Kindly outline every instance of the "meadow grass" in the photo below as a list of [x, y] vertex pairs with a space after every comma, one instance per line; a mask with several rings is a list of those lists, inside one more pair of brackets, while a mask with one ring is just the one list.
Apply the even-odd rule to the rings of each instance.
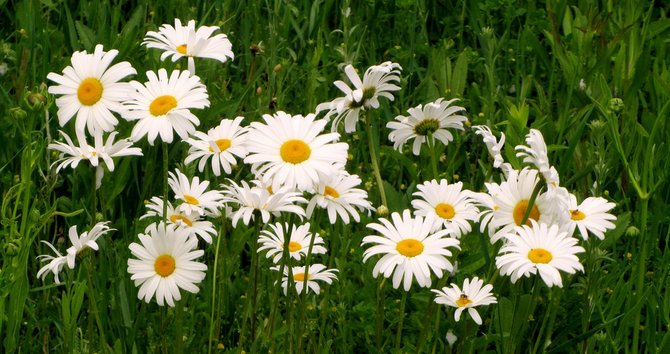
[[[0, 65], [7, 65], [0, 76], [0, 176], [1, 204], [0, 335], [5, 352], [303, 352], [307, 353], [524, 352], [670, 353], [670, 283], [668, 158], [670, 85], [667, 5], [638, 1], [394, 1], [275, 0], [255, 1], [112, 1], [0, 0]], [[433, 289], [477, 275], [493, 285], [498, 302], [479, 310], [485, 323], [478, 327], [468, 316], [455, 323], [452, 310], [433, 303], [434, 293], [415, 285], [408, 293], [372, 276], [373, 262], [363, 263], [361, 241], [378, 215], [362, 215], [361, 223], [329, 223], [325, 213], [316, 213], [308, 222], [327, 242], [329, 253], [312, 257], [338, 271], [338, 279], [317, 295], [283, 296], [264, 256], [252, 257], [256, 238], [263, 225], [233, 227], [223, 216], [214, 221], [219, 234], [201, 259], [209, 268], [197, 294], [185, 293], [174, 309], [141, 301], [126, 269], [130, 245], [149, 222], [138, 220], [149, 197], [163, 194], [163, 158], [170, 157], [168, 166], [211, 181], [211, 185], [250, 179], [250, 168], [239, 165], [229, 177], [197, 172], [195, 164], [183, 165], [188, 145], [176, 141], [166, 149], [139, 141], [144, 156], [118, 159], [115, 171], [105, 175], [101, 189], [93, 193], [94, 171], [82, 166], [57, 173], [51, 165], [59, 156], [46, 146], [59, 138], [59, 127], [54, 96], [47, 93], [47, 73], [62, 71], [74, 51], [93, 49], [97, 43], [120, 51], [116, 61], [128, 61], [139, 71], [135, 79], [143, 82], [146, 70], [185, 68], [185, 62], [159, 61], [160, 52], [139, 46], [146, 32], [177, 18], [220, 27], [232, 42], [235, 59], [229, 62], [199, 61], [197, 73], [208, 88], [211, 106], [198, 112], [203, 132], [223, 118], [245, 117], [245, 124], [277, 111], [306, 114], [340, 94], [332, 82], [343, 78], [343, 64], [352, 64], [362, 73], [366, 67], [389, 60], [402, 65], [401, 90], [378, 110], [368, 111], [369, 129], [341, 136], [350, 145], [347, 170], [360, 176], [376, 209], [381, 203], [366, 141], [373, 141], [390, 212], [408, 209], [417, 185], [434, 177], [463, 182], [466, 188], [480, 192], [494, 173], [484, 143], [468, 128], [447, 146], [436, 145], [437, 177], [428, 153], [415, 157], [407, 147], [402, 154], [392, 148], [385, 123], [412, 107], [441, 98], [459, 98], [472, 125], [487, 125], [508, 138], [502, 155], [516, 167], [522, 166], [514, 151], [532, 127], [544, 133], [550, 160], [561, 175], [561, 184], [580, 197], [601, 196], [615, 203], [616, 228], [607, 232], [604, 240], [590, 238], [580, 256], [585, 272], [563, 276], [563, 287], [548, 288], [536, 278], [523, 278], [514, 284], [498, 273], [494, 260], [498, 250], [475, 226], [452, 259], [459, 263], [456, 274], [433, 281]], [[80, 224], [80, 230], [106, 219], [116, 231], [99, 239], [100, 251], [82, 255], [75, 270], [63, 270], [61, 286], [35, 277], [42, 264], [35, 257], [50, 252], [39, 240], [49, 241], [62, 251], [67, 247], [67, 228]], [[118, 127], [119, 136], [129, 136], [133, 124], [123, 120]], [[449, 330], [459, 338], [452, 347], [445, 336]], [[299, 222], [298, 217], [282, 216], [274, 221]]]

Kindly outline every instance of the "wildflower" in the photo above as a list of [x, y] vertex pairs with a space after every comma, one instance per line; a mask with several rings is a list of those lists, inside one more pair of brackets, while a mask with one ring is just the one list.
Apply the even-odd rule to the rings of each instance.
[[491, 293], [492, 285], [488, 284], [482, 287], [483, 281], [477, 277], [470, 279], [465, 279], [462, 289], [452, 282], [450, 287], [445, 287], [440, 290], [430, 290], [437, 294], [434, 301], [439, 304], [442, 304], [456, 308], [454, 315], [455, 320], [458, 322], [463, 311], [467, 309], [471, 317], [478, 325], [482, 325], [482, 320], [475, 307], [497, 303], [496, 297]]
[[500, 250], [496, 260], [496, 265], [500, 271], [501, 275], [510, 275], [513, 283], [523, 276], [527, 277], [538, 273], [548, 287], [556, 285], [562, 288], [562, 281], [559, 270], [572, 274], [578, 271], [583, 271], [583, 267], [576, 254], [586, 252], [583, 248], [577, 245], [577, 240], [564, 231], [560, 231], [557, 225], [548, 226], [544, 223], [538, 223], [532, 220], [530, 225], [517, 226], [515, 232], [504, 234], [507, 242]]
[[[318, 295], [321, 289], [319, 283], [316, 281], [321, 281], [330, 284], [337, 279], [336, 273], [338, 269], [326, 269], [326, 266], [322, 264], [313, 264], [309, 266], [306, 276], [305, 271], [305, 266], [292, 267], [292, 273], [294, 285], [298, 294], [301, 294], [305, 290], [308, 294], [310, 290]], [[288, 268], [285, 266], [281, 283], [285, 295], [287, 294], [289, 275]], [[272, 267], [271, 270], [279, 271], [279, 267]]]
[[512, 169], [511, 165], [509, 163], [505, 163], [501, 153], [503, 147], [505, 142], [505, 136], [502, 132], [499, 143], [496, 138], [492, 133], [490, 128], [487, 126], [480, 125], [478, 126], [473, 126], [474, 131], [475, 129], [475, 134], [481, 135], [489, 153], [494, 160], [493, 164], [494, 168], [500, 168], [503, 172], [505, 176], [508, 176], [508, 172]]
[[70, 269], [74, 269], [76, 256], [87, 249], [92, 249], [96, 251], [100, 248], [97, 243], [98, 238], [113, 230], [108, 227], [108, 222], [99, 222], [94, 225], [90, 231], [84, 232], [80, 235], [77, 234], [77, 229], [76, 224], [69, 229], [68, 236], [72, 244], [73, 245], [66, 250], [67, 256], [67, 264]]
[[235, 156], [242, 159], [247, 156], [246, 143], [246, 129], [239, 127], [243, 117], [238, 117], [233, 120], [223, 119], [218, 126], [209, 130], [207, 134], [197, 131], [193, 134], [194, 138], [187, 139], [186, 142], [191, 145], [185, 163], [188, 164], [195, 160], [200, 159], [198, 166], [199, 171], [203, 172], [208, 159], [211, 157], [211, 164], [212, 170], [216, 176], [221, 176], [221, 167], [227, 175], [232, 172], [232, 166], [237, 163]]
[[122, 115], [126, 120], [139, 120], [135, 125], [131, 133], [131, 137], [134, 141], [138, 141], [146, 135], [151, 146], [159, 134], [162, 141], [168, 143], [173, 142], [173, 129], [181, 139], [186, 139], [195, 132], [195, 126], [201, 124], [199, 120], [189, 109], [201, 109], [210, 106], [206, 87], [201, 83], [199, 76], [190, 76], [187, 71], [173, 71], [169, 77], [166, 69], [159, 69], [157, 74], [150, 70], [146, 74], [149, 81], [143, 84], [133, 80], [130, 84], [136, 90], [130, 94], [129, 100], [124, 103], [126, 110]]
[[132, 255], [137, 259], [129, 259], [127, 270], [135, 284], [139, 288], [138, 297], [148, 303], [155, 295], [158, 305], [163, 306], [166, 302], [170, 307], [175, 307], [175, 302], [181, 299], [180, 289], [196, 294], [199, 290], [197, 286], [205, 277], [206, 265], [193, 260], [204, 255], [204, 251], [195, 249], [198, 242], [196, 238], [188, 237], [184, 231], [177, 230], [175, 225], [166, 225], [162, 223], [150, 225], [145, 234], [139, 234], [140, 244], [134, 242], [129, 245]]
[[206, 191], [209, 185], [209, 181], [204, 181], [201, 183], [199, 177], [195, 176], [190, 182], [188, 177], [177, 169], [175, 173], [169, 171], [168, 183], [172, 190], [175, 194], [175, 198], [184, 201], [176, 208], [185, 213], [196, 213], [200, 215], [211, 214], [216, 213], [218, 209], [222, 207], [224, 197], [221, 191], [216, 190]]
[[350, 175], [344, 172], [334, 174], [326, 175], [319, 173], [319, 181], [315, 186], [315, 194], [310, 201], [306, 209], [307, 218], [310, 218], [316, 206], [327, 210], [330, 223], [335, 224], [338, 215], [345, 224], [349, 224], [350, 220], [350, 216], [357, 222], [361, 221], [358, 211], [367, 211], [370, 216], [370, 211], [374, 209], [371, 204], [367, 199], [368, 195], [366, 191], [355, 187], [361, 184], [360, 178], [355, 175]]
[[268, 223], [272, 215], [278, 216], [282, 212], [286, 212], [293, 213], [301, 217], [306, 216], [303, 207], [295, 204], [307, 202], [300, 193], [291, 191], [287, 188], [281, 188], [272, 194], [267, 188], [251, 187], [244, 181], [241, 182], [241, 186], [229, 179], [230, 185], [223, 185], [226, 202], [239, 205], [239, 210], [233, 212], [231, 216], [233, 227], [241, 219], [245, 225], [249, 225], [249, 222], [254, 219], [254, 212], [259, 211], [263, 223]]
[[309, 223], [304, 224], [297, 227], [293, 225], [277, 223], [269, 225], [272, 230], [263, 230], [258, 240], [259, 245], [258, 252], [267, 251], [267, 258], [273, 258], [273, 263], [278, 264], [283, 255], [285, 243], [284, 229], [290, 235], [288, 248], [290, 257], [299, 260], [309, 252], [310, 241], [312, 244], [311, 254], [325, 254], [326, 250], [323, 239], [317, 233], [313, 234], [309, 231], [310, 225]]
[[362, 82], [352, 65], [347, 65], [344, 70], [354, 88], [350, 88], [347, 84], [339, 80], [334, 82], [334, 85], [346, 95], [338, 98], [332, 101], [319, 104], [316, 108], [316, 112], [328, 111], [325, 117], [328, 120], [332, 115], [336, 117], [331, 126], [332, 131], [336, 131], [341, 121], [345, 120], [345, 132], [350, 133], [356, 131], [356, 124], [359, 119], [360, 112], [371, 108], [376, 109], [379, 107], [379, 97], [384, 97], [392, 101], [395, 99], [391, 92], [400, 90], [400, 87], [394, 84], [400, 81], [400, 72], [402, 69], [399, 64], [387, 61], [381, 64], [372, 66], [367, 69], [363, 77]]
[[68, 262], [67, 256], [63, 256], [60, 252], [58, 252], [52, 244], [46, 241], [40, 241], [47, 245], [57, 256], [47, 255], [40, 255], [36, 258], [42, 262], [49, 262], [40, 269], [37, 274], [37, 277], [42, 279], [43, 282], [46, 276], [50, 271], [54, 276], [54, 280], [56, 284], [60, 284], [59, 274], [64, 266]]
[[[174, 224], [177, 230], [183, 230], [191, 237], [195, 236], [199, 237], [209, 244], [213, 243], [211, 238], [218, 235], [211, 221], [201, 220], [201, 215], [193, 211], [187, 213], [174, 207], [168, 200], [167, 205], [167, 215], [166, 220], [168, 225]], [[163, 220], [163, 199], [159, 197], [152, 197], [149, 203], [145, 204], [148, 210], [140, 219], [152, 217], [157, 217]]]
[[559, 177], [557, 171], [549, 164], [547, 152], [547, 147], [542, 134], [539, 130], [531, 129], [529, 133], [526, 137], [527, 146], [519, 145], [515, 147], [517, 157], [523, 157], [523, 161], [536, 167], [543, 176], [547, 184], [559, 185]]
[[459, 182], [450, 185], [444, 178], [438, 182], [437, 180], [428, 181], [417, 186], [418, 192], [413, 193], [414, 196], [421, 198], [412, 200], [412, 206], [415, 210], [414, 215], [427, 217], [426, 216], [431, 215], [435, 216], [435, 224], [433, 230], [439, 229], [443, 227], [453, 230], [453, 237], [459, 237], [465, 233], [469, 233], [472, 229], [469, 222], [478, 220], [478, 211], [470, 197], [470, 191], [462, 189], [463, 183]]
[[615, 204], [607, 201], [606, 199], [598, 197], [590, 197], [585, 199], [582, 203], [578, 205], [575, 196], [570, 193], [569, 206], [569, 217], [567, 234], [572, 235], [577, 227], [584, 241], [588, 238], [589, 231], [598, 238], [604, 240], [604, 233], [609, 229], [615, 228], [615, 226], [611, 221], [615, 221], [617, 217], [607, 212], [616, 206]]
[[448, 129], [464, 130], [463, 122], [467, 121], [467, 117], [458, 114], [465, 111], [464, 107], [450, 105], [458, 99], [445, 101], [441, 98], [433, 102], [429, 103], [424, 106], [420, 105], [413, 108], [408, 109], [409, 116], [396, 116], [395, 121], [388, 122], [386, 126], [393, 131], [388, 136], [390, 141], [394, 142], [394, 148], [402, 153], [402, 146], [410, 140], [414, 139], [412, 151], [414, 155], [419, 155], [422, 144], [432, 137], [442, 142], [446, 147], [454, 138], [452, 134]]
[[327, 123], [325, 120], [314, 120], [315, 116], [311, 113], [305, 117], [298, 115], [292, 116], [281, 111], [272, 115], [262, 115], [265, 123], [253, 122], [247, 137], [247, 147], [249, 154], [244, 161], [253, 164], [253, 168], [257, 174], [261, 174], [273, 180], [273, 189], [277, 189], [280, 184], [303, 191], [309, 190], [318, 180], [318, 172], [329, 174], [335, 169], [334, 165], [342, 165], [346, 164], [348, 144], [335, 142], [340, 136], [336, 133], [320, 134]]
[[195, 76], [195, 68], [194, 57], [215, 59], [223, 63], [230, 59], [234, 59], [234, 54], [232, 51], [232, 44], [225, 34], [217, 34], [212, 37], [212, 34], [220, 28], [216, 26], [201, 26], [196, 29], [195, 24], [195, 20], [190, 20], [186, 26], [182, 26], [180, 19], [175, 19], [175, 27], [165, 24], [160, 27], [158, 32], [152, 31], [148, 31], [141, 45], [145, 45], [149, 48], [156, 48], [164, 51], [161, 55], [161, 61], [171, 56], [173, 63], [183, 57], [188, 57], [188, 71]]
[[392, 222], [384, 218], [380, 219], [381, 224], [375, 223], [368, 224], [367, 226], [382, 235], [369, 235], [363, 238], [362, 245], [372, 243], [376, 244], [365, 251], [363, 261], [365, 262], [372, 256], [379, 254], [385, 254], [376, 264], [373, 270], [373, 276], [376, 277], [380, 274], [389, 279], [393, 273], [393, 287], [398, 288], [402, 280], [405, 292], [409, 290], [415, 277], [421, 287], [429, 287], [431, 283], [431, 274], [435, 273], [441, 279], [444, 270], [450, 272], [454, 267], [447, 257], [452, 255], [448, 247], [460, 248], [458, 239], [446, 237], [451, 231], [446, 229], [431, 233], [434, 223], [434, 218], [431, 214], [425, 218], [417, 216], [413, 219], [409, 210], [404, 210], [402, 216], [398, 213], [391, 213]]
[[94, 52], [90, 54], [85, 51], [75, 52], [71, 58], [71, 66], [66, 67], [61, 75], [52, 72], [47, 75], [48, 79], [58, 84], [47, 89], [50, 94], [63, 95], [55, 100], [58, 110], [59, 125], [63, 126], [76, 114], [75, 128], [78, 138], [83, 139], [86, 130], [92, 135], [113, 131], [118, 122], [112, 112], [121, 113], [124, 109], [122, 104], [132, 89], [128, 83], [118, 81], [126, 77], [137, 73], [135, 69], [126, 61], [108, 67], [118, 53], [117, 49], [104, 52], [102, 45], [96, 45]]

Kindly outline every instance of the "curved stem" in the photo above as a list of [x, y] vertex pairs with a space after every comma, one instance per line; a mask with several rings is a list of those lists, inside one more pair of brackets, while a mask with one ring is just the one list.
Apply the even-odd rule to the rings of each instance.
[[407, 291], [403, 291], [400, 307], [400, 317], [399, 322], [397, 328], [396, 335], [395, 348], [397, 352], [400, 348], [401, 341], [402, 337], [402, 333], [403, 325], [405, 314], [405, 308], [407, 297]]
[[217, 281], [218, 261], [219, 257], [221, 240], [223, 237], [223, 231], [218, 235], [215, 250], [214, 266], [212, 280], [212, 297], [210, 315], [209, 328], [208, 349], [208, 353], [211, 353], [212, 349], [214, 332], [214, 322], [215, 314], [214, 316], [216, 301], [216, 289]]
[[372, 133], [372, 124], [369, 117], [369, 113], [365, 113], [365, 126], [366, 134], [368, 142], [368, 146], [370, 153], [370, 157], [373, 170], [373, 173], [375, 176], [381, 198], [381, 202], [384, 207], [388, 208], [387, 201], [378, 163], [374, 140]]

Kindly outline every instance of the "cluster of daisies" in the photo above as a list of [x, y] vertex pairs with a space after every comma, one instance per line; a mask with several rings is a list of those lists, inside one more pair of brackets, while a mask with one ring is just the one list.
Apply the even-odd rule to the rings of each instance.
[[[120, 81], [137, 73], [127, 61], [110, 66], [118, 52], [98, 45], [93, 53], [76, 52], [62, 74], [49, 73], [48, 78], [59, 85], [49, 87], [49, 92], [60, 96], [56, 101], [61, 127], [76, 115], [75, 129], [78, 145], [63, 131], [64, 142], [55, 142], [48, 147], [61, 152], [56, 171], [88, 161], [96, 170], [98, 188], [105, 170], [99, 159], [113, 172], [115, 156], [142, 155], [141, 149], [131, 146], [146, 137], [151, 146], [158, 138], [164, 144], [180, 141], [190, 146], [184, 164], [196, 163], [200, 173], [207, 169], [217, 176], [229, 175], [240, 162], [248, 166], [251, 180], [229, 180], [211, 189], [210, 182], [171, 170], [167, 182], [173, 197], [152, 197], [142, 218], [152, 221], [129, 247], [134, 258], [128, 260], [128, 271], [139, 290], [138, 297], [148, 302], [155, 297], [158, 304], [171, 306], [181, 298], [180, 289], [196, 293], [208, 266], [195, 260], [204, 254], [199, 241], [210, 244], [219, 233], [213, 221], [229, 219], [232, 225], [266, 224], [257, 239], [259, 253], [264, 252], [273, 264], [270, 269], [281, 273], [284, 294], [291, 287], [298, 292], [320, 292], [319, 282], [331, 284], [338, 271], [311, 261], [311, 256], [326, 253], [325, 241], [309, 224], [269, 223], [278, 216], [293, 214], [301, 220], [312, 218], [317, 209], [324, 210], [330, 223], [361, 222], [360, 214], [374, 211], [366, 190], [360, 189], [361, 178], [346, 171], [349, 144], [340, 141], [340, 125], [346, 133], [354, 132], [365, 111], [379, 108], [381, 97], [393, 102], [402, 69], [397, 63], [387, 62], [369, 67], [361, 78], [351, 64], [343, 67], [350, 84], [338, 80], [334, 84], [344, 95], [316, 106], [314, 114], [294, 115], [280, 111], [243, 126], [244, 117], [224, 120], [206, 132], [197, 130], [201, 122], [193, 111], [210, 106], [206, 85], [195, 74], [195, 57], [211, 58], [223, 62], [234, 58], [230, 42], [224, 34], [211, 35], [219, 28], [203, 26], [196, 29], [194, 20], [184, 26], [177, 19], [174, 26], [164, 24], [158, 32], [148, 32], [143, 45], [164, 50], [161, 59], [188, 58], [188, 71], [146, 71], [147, 83]], [[562, 286], [560, 271], [571, 273], [584, 270], [577, 255], [585, 251], [574, 236], [577, 229], [585, 242], [591, 234], [602, 239], [616, 217], [608, 213], [616, 205], [598, 197], [590, 197], [581, 202], [561, 185], [556, 169], [549, 164], [546, 145], [540, 132], [532, 128], [524, 145], [515, 147], [526, 167], [517, 170], [501, 156], [504, 134], [498, 139], [487, 126], [474, 126], [475, 133], [482, 136], [496, 168], [501, 170], [501, 182], [486, 182], [486, 193], [466, 190], [461, 182], [449, 183], [446, 179], [427, 181], [417, 186], [411, 208], [366, 225], [376, 233], [362, 238], [363, 262], [380, 255], [371, 275], [391, 278], [393, 286], [409, 292], [415, 279], [420, 287], [431, 287], [433, 275], [438, 278], [458, 272], [454, 255], [460, 248], [460, 240], [472, 232], [474, 223], [490, 237], [491, 244], [499, 248], [496, 264], [501, 274], [510, 276], [512, 281], [538, 274], [548, 286]], [[439, 142], [447, 146], [454, 139], [453, 130], [464, 131], [465, 108], [456, 105], [456, 100], [437, 100], [411, 108], [385, 125], [391, 130], [388, 138], [399, 151], [412, 140], [412, 153], [420, 156], [424, 143], [430, 148]], [[454, 307], [457, 321], [465, 308], [476, 323], [483, 323], [474, 307], [497, 302], [490, 285], [477, 277], [435, 291], [435, 302]], [[49, 243], [56, 256], [39, 256], [48, 263], [37, 273], [42, 277], [50, 270], [56, 278], [65, 263], [73, 269], [75, 255], [85, 248], [97, 249], [95, 239], [109, 230], [104, 223], [77, 239], [70, 230], [74, 250], [63, 256]], [[128, 121], [136, 121], [129, 138], [114, 142], [118, 120], [115, 114]], [[87, 144], [89, 133], [95, 145]]]

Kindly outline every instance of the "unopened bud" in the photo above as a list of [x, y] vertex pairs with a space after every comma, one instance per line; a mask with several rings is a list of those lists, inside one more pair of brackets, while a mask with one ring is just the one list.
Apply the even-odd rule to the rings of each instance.
[[625, 106], [623, 100], [620, 98], [612, 98], [609, 102], [608, 108], [610, 112], [614, 113], [618, 113], [622, 111], [623, 110]]
[[638, 237], [640, 234], [640, 230], [635, 226], [629, 226], [626, 230], [626, 235], [630, 237]]
[[280, 71], [281, 71], [282, 67], [281, 63], [279, 63], [275, 65], [273, 69], [274, 72], [277, 73]]
[[382, 205], [377, 208], [377, 213], [378, 215], [384, 217], [382, 216], [387, 216], [389, 213], [389, 208], [384, 205]]

